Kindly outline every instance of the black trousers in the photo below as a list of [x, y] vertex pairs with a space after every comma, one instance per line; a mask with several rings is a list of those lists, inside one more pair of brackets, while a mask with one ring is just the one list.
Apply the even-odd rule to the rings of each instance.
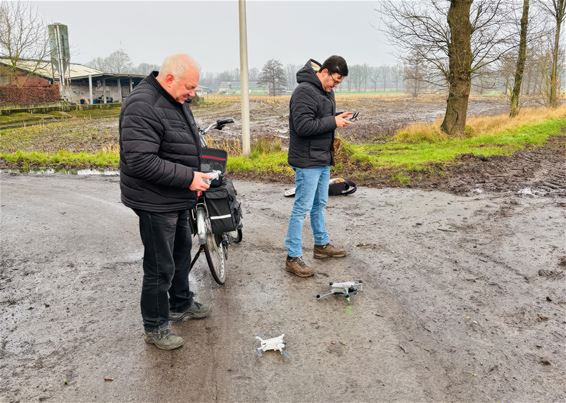
[[139, 218], [140, 235], [144, 246], [143, 268], [144, 272], [141, 299], [141, 310], [145, 331], [165, 330], [169, 325], [169, 310], [181, 312], [192, 304], [193, 294], [189, 288], [190, 254], [192, 242], [188, 210], [163, 213], [156, 213], [139, 210], [134, 210]]

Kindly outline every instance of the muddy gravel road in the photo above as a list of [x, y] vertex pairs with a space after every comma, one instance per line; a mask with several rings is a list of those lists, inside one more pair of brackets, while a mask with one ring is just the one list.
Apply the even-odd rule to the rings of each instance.
[[[142, 248], [135, 214], [121, 204], [117, 177], [30, 176], [1, 174], [0, 349], [0, 401], [231, 401], [566, 401], [566, 198], [556, 194], [543, 195], [508, 192], [455, 195], [436, 191], [361, 188], [352, 196], [329, 199], [328, 226], [334, 242], [348, 246], [351, 256], [335, 261], [313, 261], [310, 229], [305, 228], [305, 254], [317, 272], [313, 279], [296, 279], [282, 270], [285, 254], [282, 244], [292, 200], [281, 197], [286, 185], [237, 182], [245, 214], [244, 242], [230, 250], [228, 279], [224, 288], [215, 285], [202, 259], [190, 275], [199, 298], [213, 306], [211, 318], [179, 324], [174, 329], [188, 341], [180, 351], [164, 352], [143, 343], [139, 305]], [[335, 296], [317, 302], [315, 295], [327, 289], [329, 281], [363, 279], [365, 288], [348, 303]], [[272, 337], [285, 333], [289, 358], [272, 352], [256, 358], [257, 336]]]

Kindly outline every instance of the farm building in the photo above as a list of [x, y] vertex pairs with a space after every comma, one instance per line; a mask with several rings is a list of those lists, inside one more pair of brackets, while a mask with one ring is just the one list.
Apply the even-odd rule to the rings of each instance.
[[30, 104], [56, 101], [62, 98], [69, 102], [90, 104], [97, 103], [121, 102], [146, 75], [123, 73], [107, 73], [76, 63], [70, 63], [70, 82], [61, 93], [58, 80], [54, 78], [53, 70], [50, 62], [33, 60], [19, 60], [14, 69], [9, 58], [0, 58], [0, 103], [4, 102]]

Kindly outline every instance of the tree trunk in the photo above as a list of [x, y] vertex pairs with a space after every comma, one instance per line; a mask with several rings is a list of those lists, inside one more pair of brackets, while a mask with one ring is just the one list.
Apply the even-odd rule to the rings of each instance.
[[464, 134], [469, 97], [471, 85], [471, 65], [472, 61], [471, 40], [472, 26], [469, 19], [472, 0], [451, 0], [450, 7], [448, 13], [448, 22], [451, 37], [449, 45], [449, 96], [448, 94], [446, 113], [441, 128], [447, 134], [456, 136]]
[[550, 81], [549, 103], [552, 108], [556, 108], [559, 104], [558, 89], [558, 75], [559, 53], [559, 45], [561, 26], [564, 19], [564, 4], [566, 0], [554, 0], [557, 1], [556, 12], [555, 19], [556, 17], [556, 28], [555, 33], [554, 46], [552, 56], [552, 63]]
[[521, 29], [520, 36], [519, 51], [516, 68], [514, 85], [511, 97], [511, 104], [510, 117], [514, 117], [518, 115], [519, 111], [519, 103], [522, 83], [526, 59], [526, 48], [528, 25], [529, 0], [523, 0], [523, 8], [521, 22]]
[[527, 67], [526, 76], [526, 87], [523, 91], [523, 94], [529, 96], [531, 95], [531, 85], [532, 81], [533, 71], [534, 68], [531, 66], [532, 67]]

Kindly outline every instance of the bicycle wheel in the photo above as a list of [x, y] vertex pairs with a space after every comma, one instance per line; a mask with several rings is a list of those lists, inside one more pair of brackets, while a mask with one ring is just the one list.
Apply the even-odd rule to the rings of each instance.
[[218, 284], [222, 285], [225, 283], [226, 275], [226, 252], [221, 236], [213, 234], [210, 225], [210, 221], [207, 216], [206, 223], [207, 230], [206, 233], [206, 242], [203, 247], [209, 268], [214, 279]]

